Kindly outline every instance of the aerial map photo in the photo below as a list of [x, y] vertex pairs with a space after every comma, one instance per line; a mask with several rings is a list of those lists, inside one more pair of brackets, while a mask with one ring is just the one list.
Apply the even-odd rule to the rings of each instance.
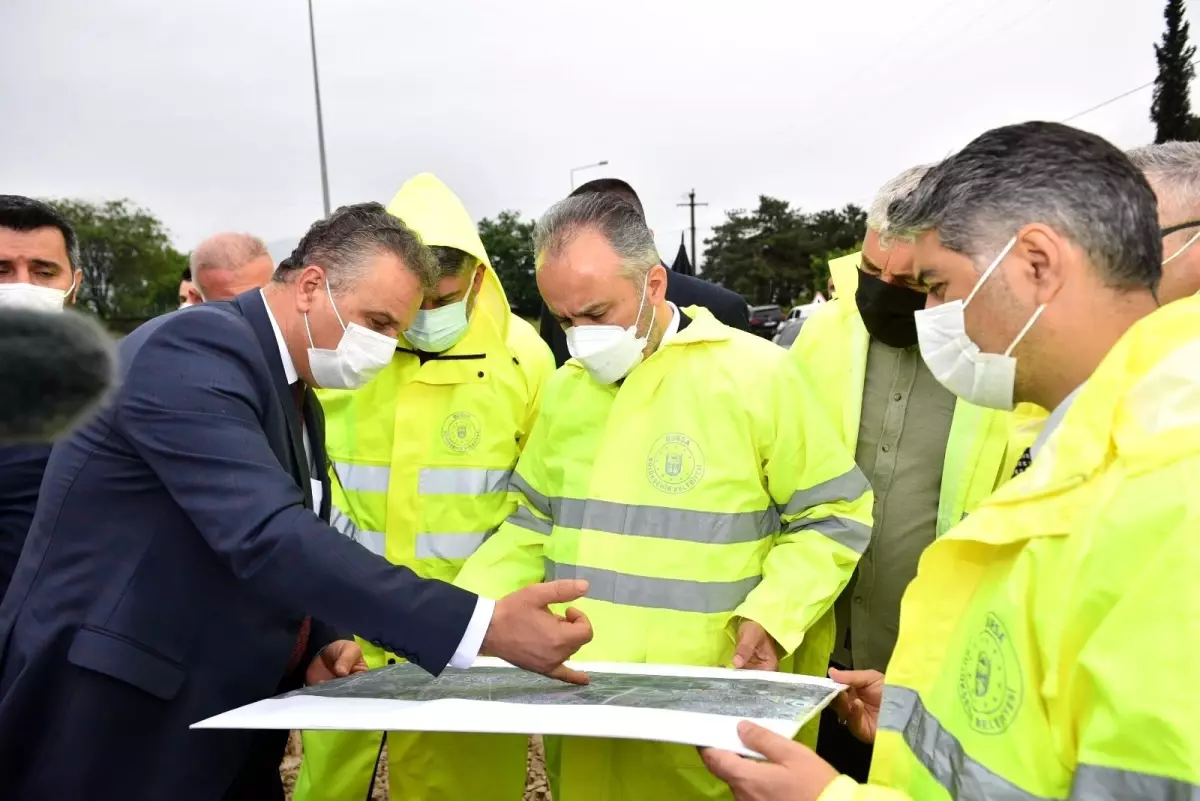
[[547, 705], [604, 705], [704, 713], [728, 716], [794, 721], [806, 719], [837, 691], [828, 685], [742, 678], [732, 679], [703, 677], [590, 672], [591, 683], [584, 686], [570, 685], [511, 667], [475, 667], [462, 671], [448, 671], [436, 679], [412, 664], [403, 663], [357, 674], [347, 678], [299, 690], [282, 697], [305, 695], [327, 697], [427, 701], [454, 699]]

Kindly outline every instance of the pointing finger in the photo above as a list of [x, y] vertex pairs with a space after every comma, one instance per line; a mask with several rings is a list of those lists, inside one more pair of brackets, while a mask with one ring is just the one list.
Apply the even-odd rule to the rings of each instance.
[[587, 674], [568, 667], [565, 665], [561, 664], [545, 674], [547, 677], [568, 683], [579, 685], [586, 685], [590, 683], [590, 678]]

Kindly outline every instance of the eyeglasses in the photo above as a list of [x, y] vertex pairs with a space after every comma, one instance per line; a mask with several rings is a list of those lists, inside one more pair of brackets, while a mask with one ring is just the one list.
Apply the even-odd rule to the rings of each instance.
[[1179, 231], [1191, 228], [1200, 227], [1200, 221], [1189, 221], [1187, 222], [1180, 223], [1161, 230], [1160, 234], [1163, 238]]

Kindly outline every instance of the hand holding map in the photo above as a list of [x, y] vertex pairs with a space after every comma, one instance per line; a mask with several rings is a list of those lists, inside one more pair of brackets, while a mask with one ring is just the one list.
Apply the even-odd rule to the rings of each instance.
[[589, 680], [585, 673], [567, 667], [562, 664], [593, 637], [590, 621], [578, 609], [568, 608], [564, 617], [553, 613], [548, 607], [553, 604], [568, 603], [581, 597], [587, 592], [588, 582], [580, 580], [560, 580], [528, 586], [497, 600], [493, 618], [482, 643], [481, 654], [500, 658], [513, 665], [563, 681], [575, 684], [587, 684]]

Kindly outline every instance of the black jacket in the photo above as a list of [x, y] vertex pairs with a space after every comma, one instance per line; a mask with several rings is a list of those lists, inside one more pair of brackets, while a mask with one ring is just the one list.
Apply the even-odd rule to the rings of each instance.
[[[735, 292], [703, 279], [669, 271], [666, 299], [678, 307], [699, 306], [706, 308], [721, 322], [731, 327], [745, 331], [749, 329], [748, 310], [745, 300]], [[567, 346], [565, 333], [543, 303], [540, 321], [540, 333], [553, 352], [556, 366], [562, 366], [570, 357]]]

